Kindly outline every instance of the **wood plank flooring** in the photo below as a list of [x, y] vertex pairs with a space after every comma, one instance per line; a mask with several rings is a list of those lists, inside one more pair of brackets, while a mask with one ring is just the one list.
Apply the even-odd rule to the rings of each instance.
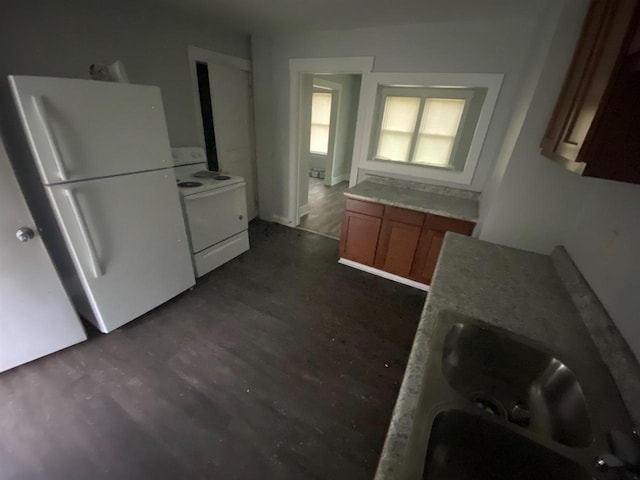
[[343, 194], [348, 187], [348, 182], [342, 182], [331, 187], [324, 186], [324, 179], [313, 178], [309, 177], [309, 195], [308, 200], [310, 212], [301, 219], [299, 227], [306, 230], [323, 234], [332, 238], [339, 239], [341, 231], [341, 226], [346, 203], [346, 199]]
[[0, 375], [0, 478], [25, 480], [222, 479], [370, 479], [374, 474], [425, 296], [422, 292], [337, 264], [337, 242], [324, 237], [260, 221], [250, 224], [251, 250], [199, 280], [195, 288], [109, 335], [93, 333], [86, 342]]

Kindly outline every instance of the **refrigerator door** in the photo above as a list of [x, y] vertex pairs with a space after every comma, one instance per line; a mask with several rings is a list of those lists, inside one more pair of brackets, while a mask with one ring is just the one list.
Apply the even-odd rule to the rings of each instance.
[[192, 286], [195, 282], [182, 212], [173, 169], [168, 169], [46, 187], [57, 219], [90, 303], [92, 311], [80, 313], [95, 324], [102, 331], [107, 333], [152, 309]]
[[43, 183], [52, 184], [165, 168], [172, 165], [170, 148], [160, 89], [156, 87], [86, 80], [25, 76], [10, 76], [9, 80], [22, 122]]
[[86, 336], [80, 321], [68, 298], [31, 216], [8, 161], [1, 138], [0, 141], [0, 244], [0, 321], [0, 372], [85, 340]]

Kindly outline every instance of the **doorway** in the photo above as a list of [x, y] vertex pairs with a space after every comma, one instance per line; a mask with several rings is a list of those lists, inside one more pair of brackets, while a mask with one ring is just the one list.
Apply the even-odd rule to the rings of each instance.
[[334, 238], [339, 239], [345, 204], [344, 192], [348, 187], [352, 161], [361, 82], [362, 74], [320, 74], [306, 73], [301, 75], [300, 83], [299, 128], [299, 142], [300, 148], [298, 158], [299, 176], [298, 201], [298, 227], [302, 229]]
[[251, 73], [251, 64], [249, 60], [218, 53], [195, 47], [189, 45], [188, 53], [193, 89], [197, 122], [199, 126], [200, 143], [206, 150], [209, 169], [243, 177], [246, 183], [247, 211], [250, 220], [258, 216], [254, 125], [253, 120], [253, 103]]

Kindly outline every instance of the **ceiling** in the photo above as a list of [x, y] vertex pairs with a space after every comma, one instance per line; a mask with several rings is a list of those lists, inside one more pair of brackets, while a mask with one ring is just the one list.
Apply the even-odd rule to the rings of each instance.
[[210, 15], [218, 21], [245, 32], [292, 32], [306, 30], [327, 30], [346, 29], [378, 26], [478, 19], [497, 17], [524, 16], [539, 16], [548, 4], [548, 0], [153, 0], [199, 15]]

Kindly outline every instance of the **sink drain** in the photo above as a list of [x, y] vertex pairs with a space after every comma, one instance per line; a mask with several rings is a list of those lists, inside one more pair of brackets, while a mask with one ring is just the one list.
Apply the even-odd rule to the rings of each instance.
[[507, 418], [507, 411], [499, 401], [484, 392], [472, 392], [469, 396], [469, 400], [477, 407], [481, 409], [490, 414], [503, 418]]

